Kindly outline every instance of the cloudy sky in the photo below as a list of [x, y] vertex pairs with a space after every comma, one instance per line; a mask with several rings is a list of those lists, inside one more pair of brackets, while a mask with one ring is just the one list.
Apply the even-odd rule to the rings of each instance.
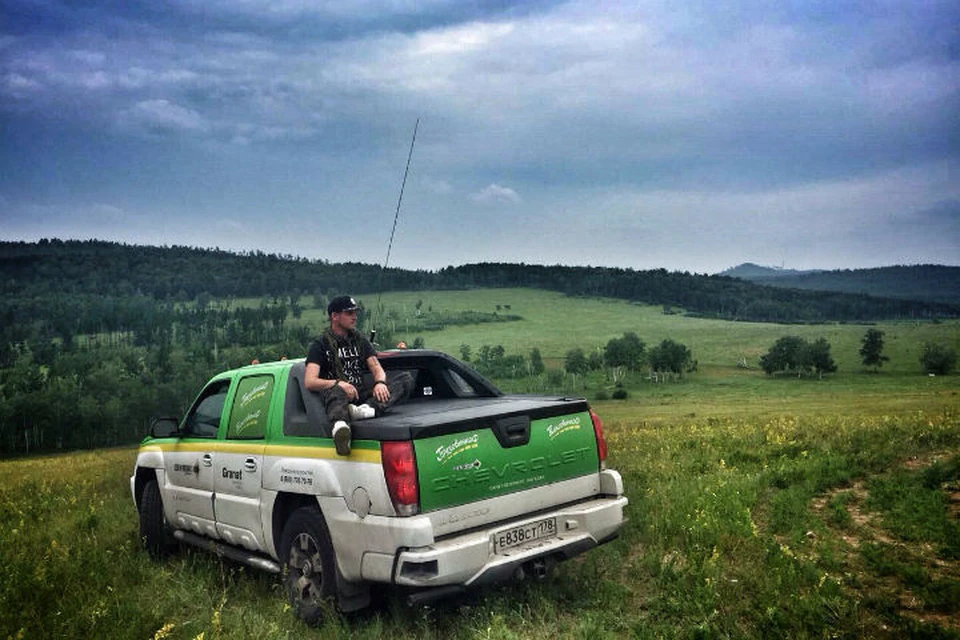
[[849, 268], [922, 263], [960, 264], [960, 4], [955, 0], [643, 0], [639, 2], [463, 0], [326, 1], [316, 0], [3, 0], [0, 41], [0, 239], [98, 238], [138, 244], [214, 247], [383, 264], [414, 126], [420, 122], [389, 265], [430, 269], [481, 261], [657, 268], [712, 273], [746, 261], [797, 268]]

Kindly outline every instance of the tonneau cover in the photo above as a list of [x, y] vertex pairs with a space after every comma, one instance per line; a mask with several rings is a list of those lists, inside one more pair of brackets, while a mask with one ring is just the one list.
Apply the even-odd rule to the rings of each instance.
[[354, 438], [386, 441], [418, 439], [485, 428], [492, 428], [498, 419], [516, 416], [525, 416], [533, 420], [588, 410], [586, 399], [525, 395], [476, 398], [435, 399], [420, 399], [394, 407], [391, 412], [381, 417], [356, 422], [352, 425]]

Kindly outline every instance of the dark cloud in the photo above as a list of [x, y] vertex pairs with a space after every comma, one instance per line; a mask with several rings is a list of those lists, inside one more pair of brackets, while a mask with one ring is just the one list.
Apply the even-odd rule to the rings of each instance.
[[[389, 228], [414, 120], [422, 119], [396, 254], [413, 268], [487, 259], [557, 262], [552, 256], [575, 256], [578, 263], [716, 271], [747, 258], [804, 267], [876, 265], [895, 261], [956, 262], [956, 185], [960, 102], [957, 4], [946, 0], [776, 3], [761, 1], [623, 4], [618, 2], [431, 2], [415, 3], [216, 0], [209, 2], [69, 2], [9, 0], [0, 32], [0, 123], [7, 152], [0, 159], [3, 235], [12, 238], [95, 232], [129, 241], [185, 243], [378, 262]], [[303, 226], [317, 220], [346, 220], [367, 243], [346, 248], [305, 237]]]

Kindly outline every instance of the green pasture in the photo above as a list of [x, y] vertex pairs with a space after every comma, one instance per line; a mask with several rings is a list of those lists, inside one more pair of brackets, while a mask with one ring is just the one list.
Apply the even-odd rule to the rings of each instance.
[[[470, 346], [474, 355], [482, 345], [502, 345], [508, 354], [528, 355], [533, 348], [539, 348], [548, 369], [561, 370], [566, 352], [574, 348], [602, 350], [608, 341], [632, 330], [651, 348], [668, 337], [690, 348], [699, 370], [678, 382], [654, 384], [642, 373], [631, 374], [624, 381], [634, 401], [643, 404], [645, 420], [712, 415], [773, 415], [784, 412], [833, 413], [840, 407], [848, 414], [880, 414], [898, 409], [906, 398], [918, 406], [953, 401], [960, 407], [960, 385], [956, 377], [929, 377], [923, 374], [919, 359], [924, 342], [941, 343], [960, 351], [960, 322], [890, 322], [871, 324], [843, 324], [791, 325], [726, 321], [687, 317], [679, 313], [666, 314], [661, 306], [639, 305], [612, 299], [572, 297], [547, 291], [524, 289], [484, 289], [476, 290], [385, 293], [379, 298], [384, 311], [377, 319], [377, 295], [358, 297], [374, 321], [395, 331], [395, 338], [411, 344], [416, 337], [422, 337], [426, 346], [459, 356], [462, 343]], [[824, 336], [828, 341], [839, 371], [822, 379], [769, 377], [759, 369], [758, 360], [780, 336], [796, 335], [811, 341]], [[405, 332], [403, 327], [415, 318], [418, 302], [423, 315], [432, 312], [484, 311], [520, 315], [521, 321], [449, 327], [439, 331]], [[891, 359], [875, 374], [864, 371], [858, 351], [864, 334], [870, 327], [885, 331], [885, 354]], [[566, 380], [564, 390], [591, 397], [610, 384], [597, 374], [576, 381]], [[505, 390], [525, 392], [555, 391], [541, 382], [499, 380]], [[316, 329], [325, 325], [325, 310], [307, 309], [299, 321]], [[618, 411], [619, 404], [611, 402], [609, 411]], [[737, 367], [743, 357], [748, 369]]]
[[[854, 324], [783, 325], [770, 323], [738, 322], [684, 317], [681, 313], [665, 314], [662, 306], [639, 305], [612, 299], [572, 297], [548, 291], [525, 289], [481, 289], [460, 291], [397, 292], [381, 294], [380, 300], [385, 312], [377, 318], [377, 295], [359, 296], [369, 315], [409, 344], [419, 335], [427, 346], [457, 355], [461, 344], [470, 345], [474, 352], [482, 345], [502, 345], [508, 353], [528, 354], [532, 348], [539, 348], [547, 364], [559, 368], [567, 351], [576, 347], [585, 350], [602, 349], [608, 340], [619, 337], [626, 331], [634, 331], [651, 347], [667, 337], [687, 345], [703, 369], [735, 369], [742, 355], [755, 370], [760, 356], [782, 335], [797, 335], [811, 341], [822, 336], [831, 343], [833, 356], [842, 372], [860, 371], [859, 343], [868, 328], [875, 327], [887, 333], [885, 352], [891, 359], [881, 370], [890, 373], [920, 373], [919, 358], [923, 342], [941, 342], [955, 348], [960, 347], [960, 323], [901, 322], [864, 325]], [[404, 321], [414, 318], [418, 301], [423, 313], [446, 311], [495, 311], [522, 316], [522, 321], [451, 327], [445, 330], [416, 333], [406, 331]], [[299, 321], [316, 329], [326, 326], [326, 310], [306, 309]], [[399, 316], [396, 320], [388, 317], [392, 311]]]

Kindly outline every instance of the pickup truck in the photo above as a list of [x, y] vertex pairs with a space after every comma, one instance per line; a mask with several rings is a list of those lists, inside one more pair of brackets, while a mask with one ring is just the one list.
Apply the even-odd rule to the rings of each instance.
[[304, 388], [304, 360], [285, 360], [242, 367], [213, 376], [182, 420], [158, 418], [141, 444], [129, 485], [139, 514], [140, 535], [147, 552], [159, 559], [184, 542], [283, 576], [293, 611], [307, 623], [318, 623], [330, 601], [344, 613], [368, 607], [373, 584], [406, 586], [410, 604], [423, 603], [477, 586], [530, 576], [544, 577], [551, 566], [617, 537], [627, 503], [620, 474], [606, 467], [606, 445], [601, 421], [583, 398], [504, 394], [480, 374], [446, 354], [421, 349], [379, 353], [383, 368], [408, 371], [416, 381], [410, 399], [383, 416], [353, 423], [353, 447], [349, 456], [336, 455], [329, 424], [318, 396]]

